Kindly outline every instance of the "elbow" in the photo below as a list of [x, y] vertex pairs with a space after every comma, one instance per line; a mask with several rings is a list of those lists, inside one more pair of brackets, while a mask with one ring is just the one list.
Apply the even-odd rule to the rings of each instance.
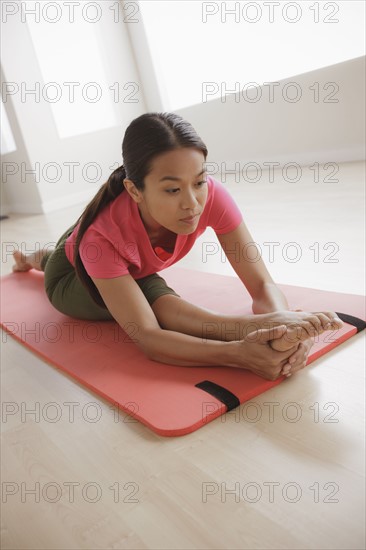
[[158, 331], [162, 332], [161, 329], [149, 331], [149, 330], [143, 332], [138, 340], [137, 345], [139, 348], [149, 360], [156, 361], [161, 360], [161, 355], [158, 350], [159, 350], [159, 338]]
[[142, 349], [143, 352], [147, 359], [151, 360], [152, 361], [159, 361], [159, 360], [155, 352], [149, 348], [146, 348], [145, 345]]
[[145, 354], [147, 358], [151, 361], [158, 362], [164, 362], [162, 357], [158, 357], [156, 354], [150, 353], [149, 354]]

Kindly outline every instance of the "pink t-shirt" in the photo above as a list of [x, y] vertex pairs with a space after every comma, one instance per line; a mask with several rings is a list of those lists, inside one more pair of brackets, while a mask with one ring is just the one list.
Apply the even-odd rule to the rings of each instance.
[[[189, 252], [197, 238], [204, 232], [207, 226], [212, 227], [216, 234], [225, 234], [237, 228], [243, 219], [241, 212], [231, 196], [221, 183], [208, 175], [207, 179], [208, 191], [207, 200], [195, 231], [190, 234], [177, 234], [174, 252], [170, 253], [152, 245], [140, 215], [137, 204], [130, 196], [127, 191], [123, 192], [100, 212], [84, 234], [80, 246], [80, 254], [82, 261], [89, 276], [99, 278], [113, 278], [124, 275], [129, 274], [135, 279], [139, 279], [164, 269], [174, 264], [182, 258]], [[65, 245], [65, 252], [70, 263], [74, 265], [73, 259], [75, 242], [78, 229], [78, 224], [72, 233], [67, 239]]]

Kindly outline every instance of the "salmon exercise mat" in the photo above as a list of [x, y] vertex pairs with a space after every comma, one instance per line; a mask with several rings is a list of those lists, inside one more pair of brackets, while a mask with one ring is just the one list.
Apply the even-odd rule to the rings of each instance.
[[[286, 380], [284, 376], [274, 381], [268, 381], [246, 370], [229, 367], [182, 367], [149, 360], [133, 341], [136, 336], [133, 325], [122, 328], [114, 321], [93, 322], [76, 319], [60, 313], [50, 304], [44, 289], [44, 274], [34, 270], [24, 273], [12, 273], [1, 278], [1, 327], [9, 334], [55, 367], [63, 370], [91, 390], [141, 422], [158, 434], [164, 436], [180, 436], [194, 431], [221, 415]], [[160, 272], [168, 284], [184, 299], [196, 305], [224, 314], [252, 314], [252, 300], [245, 287], [238, 277], [201, 272], [194, 270], [172, 267]], [[287, 299], [291, 310], [298, 308], [308, 311], [336, 311], [345, 323], [343, 329], [318, 336], [308, 358], [308, 364], [350, 338], [365, 327], [365, 298], [361, 296], [279, 284]]]

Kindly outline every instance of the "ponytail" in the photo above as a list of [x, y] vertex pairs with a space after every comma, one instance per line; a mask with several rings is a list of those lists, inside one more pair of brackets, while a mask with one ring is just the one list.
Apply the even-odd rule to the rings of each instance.
[[99, 212], [103, 209], [120, 194], [124, 189], [123, 181], [126, 177], [126, 173], [123, 165], [115, 170], [109, 177], [106, 183], [104, 183], [90, 203], [85, 208], [77, 222], [80, 223], [75, 244], [75, 257], [74, 255], [75, 268], [77, 275], [81, 281], [87, 288], [91, 296], [96, 303], [102, 307], [106, 307], [104, 302], [98, 290], [85, 268], [81, 258], [79, 249], [81, 240], [87, 228], [93, 223]]

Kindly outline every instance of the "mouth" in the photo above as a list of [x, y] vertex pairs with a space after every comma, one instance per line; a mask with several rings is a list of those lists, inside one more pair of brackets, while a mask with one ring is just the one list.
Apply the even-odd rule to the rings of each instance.
[[187, 223], [194, 223], [198, 217], [199, 215], [200, 214], [195, 214], [197, 215], [192, 216], [182, 219], [179, 220]]

